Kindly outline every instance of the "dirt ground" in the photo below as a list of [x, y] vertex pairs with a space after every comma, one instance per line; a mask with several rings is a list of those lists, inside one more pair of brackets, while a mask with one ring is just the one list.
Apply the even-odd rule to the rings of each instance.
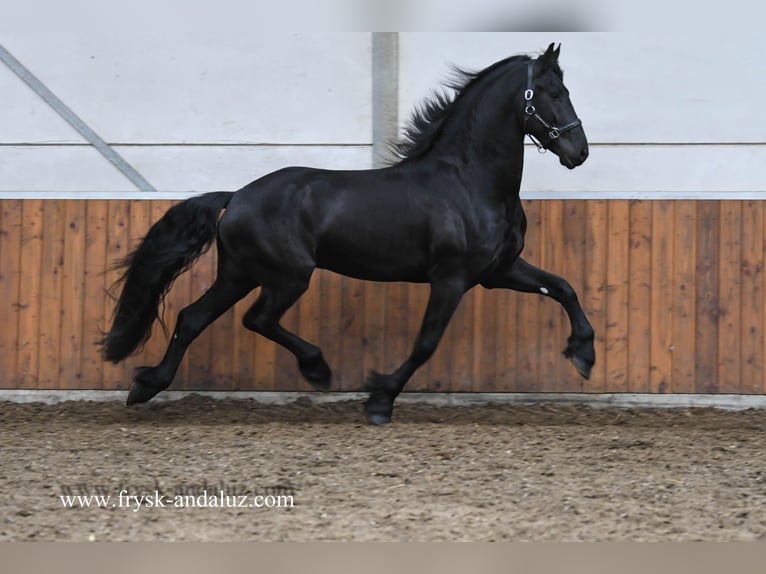
[[[599, 541], [766, 540], [766, 411], [615, 409], [551, 406], [438, 407], [422, 405], [397, 405], [394, 424], [381, 428], [366, 425], [358, 402], [318, 404], [302, 401], [283, 406], [266, 406], [251, 400], [219, 400], [193, 395], [182, 399], [127, 408], [120, 403], [67, 402], [52, 405], [0, 403], [0, 540], [252, 540], [271, 541], [346, 540]], [[77, 496], [111, 496], [102, 506], [79, 507]], [[253, 503], [260, 494], [260, 503], [274, 505], [278, 496], [293, 508], [261, 507]]]

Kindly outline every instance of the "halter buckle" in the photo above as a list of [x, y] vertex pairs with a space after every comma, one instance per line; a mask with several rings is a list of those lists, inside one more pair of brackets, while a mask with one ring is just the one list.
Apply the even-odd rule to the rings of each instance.
[[548, 134], [552, 141], [560, 137], [560, 130], [554, 127], [550, 130]]

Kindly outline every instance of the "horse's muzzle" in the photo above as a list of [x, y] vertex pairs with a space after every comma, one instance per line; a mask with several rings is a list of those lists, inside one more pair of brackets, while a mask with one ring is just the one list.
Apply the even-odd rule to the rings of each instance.
[[589, 150], [587, 144], [582, 147], [578, 153], [571, 154], [567, 153], [562, 150], [558, 155], [561, 164], [571, 170], [585, 162], [589, 155]]

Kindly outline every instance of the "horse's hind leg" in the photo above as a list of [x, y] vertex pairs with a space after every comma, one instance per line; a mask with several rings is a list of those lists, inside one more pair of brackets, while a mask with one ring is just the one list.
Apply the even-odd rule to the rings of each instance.
[[190, 343], [210, 324], [249, 292], [257, 285], [243, 284], [221, 279], [220, 275], [214, 284], [196, 301], [180, 311], [175, 329], [163, 359], [156, 367], [139, 367], [128, 394], [127, 403], [129, 405], [148, 401], [158, 393], [170, 386], [186, 350]]
[[308, 279], [293, 279], [295, 280], [270, 281], [269, 285], [263, 285], [259, 297], [243, 318], [243, 326], [281, 345], [294, 354], [297, 360], [300, 371], [306, 380], [317, 390], [329, 391], [331, 383], [331, 369], [327, 364], [319, 348], [283, 328], [279, 323], [284, 314], [306, 290], [308, 286]]

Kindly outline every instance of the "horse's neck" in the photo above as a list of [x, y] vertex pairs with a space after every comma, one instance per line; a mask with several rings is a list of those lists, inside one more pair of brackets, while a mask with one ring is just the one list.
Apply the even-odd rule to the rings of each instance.
[[509, 198], [518, 200], [523, 167], [524, 150], [523, 94], [526, 78], [526, 64], [509, 71], [499, 68], [476, 84], [470, 84], [450, 107], [449, 114], [439, 121], [438, 130], [429, 136], [429, 149], [411, 159], [419, 164], [441, 162], [454, 166], [460, 173], [466, 188], [479, 199], [505, 204]]
[[524, 145], [523, 134], [512, 130], [503, 138], [482, 138], [480, 133], [470, 140], [456, 141], [450, 146], [445, 145], [440, 149], [435, 149], [433, 156], [456, 167], [467, 187], [472, 193], [490, 200], [505, 203], [510, 198], [518, 198], [521, 184], [524, 161]]
[[[458, 165], [464, 165], [466, 174], [481, 172], [480, 178], [495, 182], [491, 193], [502, 197], [519, 195], [524, 159], [524, 122], [519, 118], [508, 118], [508, 105], [499, 102], [507, 101], [508, 93], [522, 92], [523, 86], [508, 88], [507, 82], [496, 83], [488, 91], [475, 95], [465, 102], [459, 111], [451, 117], [443, 127], [441, 136], [432, 149], [433, 154]], [[521, 110], [523, 104], [519, 101], [517, 108]], [[500, 94], [492, 92], [500, 90]]]

